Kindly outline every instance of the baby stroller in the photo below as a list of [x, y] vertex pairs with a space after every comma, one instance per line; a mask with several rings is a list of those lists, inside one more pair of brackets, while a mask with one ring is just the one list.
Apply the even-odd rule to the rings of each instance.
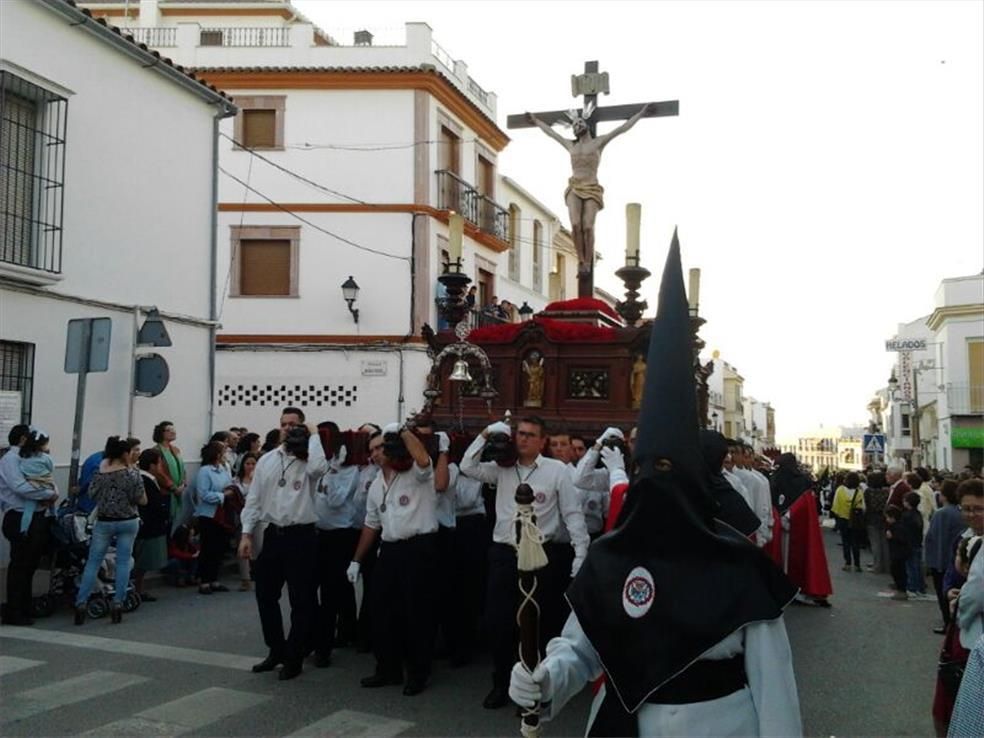
[[[48, 593], [35, 597], [34, 606], [37, 615], [46, 616], [53, 614], [61, 605], [73, 606], [88, 556], [92, 526], [95, 521], [95, 513], [88, 515], [75, 507], [70, 499], [58, 508], [55, 524], [51, 526], [52, 548], [52, 566]], [[102, 618], [108, 613], [114, 595], [115, 557], [115, 548], [111, 548], [100, 568], [97, 577], [97, 584], [89, 598], [87, 609], [89, 618]], [[131, 612], [140, 606], [141, 600], [132, 583], [128, 583], [127, 593], [123, 603], [124, 612]]]

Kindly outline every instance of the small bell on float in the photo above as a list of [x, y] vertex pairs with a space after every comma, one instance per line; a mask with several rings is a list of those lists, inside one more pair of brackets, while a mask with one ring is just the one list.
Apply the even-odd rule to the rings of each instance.
[[450, 381], [461, 382], [469, 382], [473, 380], [469, 372], [467, 361], [460, 359], [455, 362], [452, 373], [449, 377]]

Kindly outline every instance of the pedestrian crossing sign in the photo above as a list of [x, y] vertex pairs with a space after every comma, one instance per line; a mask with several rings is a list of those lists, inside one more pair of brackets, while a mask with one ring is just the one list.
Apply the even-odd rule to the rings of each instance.
[[885, 436], [882, 434], [865, 434], [863, 437], [863, 449], [865, 453], [883, 454], [885, 450]]

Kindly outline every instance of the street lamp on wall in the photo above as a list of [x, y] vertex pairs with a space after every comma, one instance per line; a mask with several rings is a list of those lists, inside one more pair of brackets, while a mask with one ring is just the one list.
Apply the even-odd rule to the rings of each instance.
[[349, 310], [353, 317], [355, 323], [357, 324], [359, 320], [359, 310], [353, 307], [358, 295], [359, 287], [351, 275], [341, 286], [343, 293], [343, 297], [347, 304]]

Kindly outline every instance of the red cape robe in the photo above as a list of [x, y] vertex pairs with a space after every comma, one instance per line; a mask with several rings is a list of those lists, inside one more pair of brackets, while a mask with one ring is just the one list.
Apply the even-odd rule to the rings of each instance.
[[[782, 530], [780, 513], [773, 507], [773, 538], [765, 549], [803, 594], [811, 597], [824, 598], [832, 594], [832, 587], [819, 520], [816, 510], [816, 499], [813, 491], [807, 490], [788, 508], [789, 522], [789, 531]], [[783, 536], [789, 536], [788, 560], [783, 567]]]

